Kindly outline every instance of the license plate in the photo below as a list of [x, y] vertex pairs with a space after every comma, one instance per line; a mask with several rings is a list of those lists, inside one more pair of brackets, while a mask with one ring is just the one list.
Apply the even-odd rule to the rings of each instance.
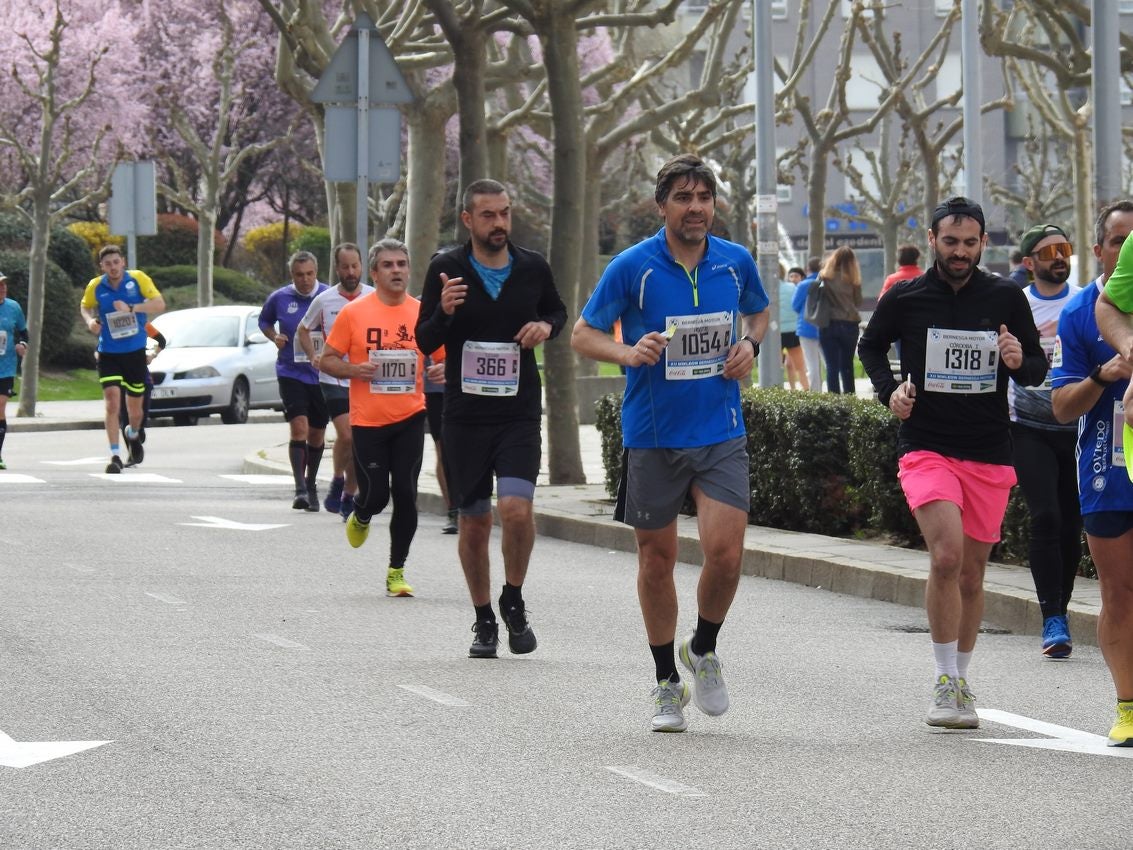
[[152, 398], [162, 399], [174, 397], [175, 393], [172, 388], [154, 388], [152, 391]]

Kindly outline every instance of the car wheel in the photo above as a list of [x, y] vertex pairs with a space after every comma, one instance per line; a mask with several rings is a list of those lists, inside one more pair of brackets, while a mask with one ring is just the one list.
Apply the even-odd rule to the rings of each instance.
[[231, 402], [220, 414], [222, 421], [226, 424], [241, 424], [247, 422], [250, 403], [248, 383], [244, 377], [238, 377], [234, 383]]
[[177, 426], [194, 426], [198, 424], [199, 416], [192, 414], [175, 414], [173, 417], [174, 424]]

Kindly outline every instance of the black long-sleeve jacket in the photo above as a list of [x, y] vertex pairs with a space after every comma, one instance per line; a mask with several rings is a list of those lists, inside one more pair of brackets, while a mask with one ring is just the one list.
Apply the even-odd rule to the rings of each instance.
[[[551, 339], [559, 334], [567, 321], [566, 309], [556, 289], [548, 262], [540, 254], [508, 243], [508, 248], [513, 259], [512, 267], [496, 301], [491, 298], [470, 261], [471, 242], [433, 256], [425, 277], [416, 332], [418, 346], [423, 351], [432, 351], [444, 344], [446, 353], [445, 386], [445, 420], [475, 423], [497, 423], [520, 419], [541, 419], [541, 383], [533, 349], [521, 349], [518, 393], [510, 397], [491, 397], [462, 393], [460, 375], [463, 345], [466, 341], [511, 342], [522, 327], [530, 321], [547, 321], [551, 326]], [[468, 286], [466, 299], [451, 316], [444, 313], [440, 303], [442, 272], [450, 278], [461, 277]]]
[[[900, 342], [901, 374], [911, 379], [916, 388], [916, 400], [909, 418], [900, 424], [898, 454], [923, 449], [956, 458], [1010, 466], [1012, 458], [1007, 389], [1009, 376], [1024, 386], [1036, 385], [1044, 379], [1048, 366], [1025, 294], [1016, 284], [977, 268], [964, 286], [957, 291], [931, 268], [924, 275], [895, 285], [879, 302], [858, 345], [858, 355], [883, 405], [888, 405], [890, 397], [899, 385], [889, 368], [888, 353], [891, 343]], [[1024, 359], [1019, 369], [1011, 370], [999, 361], [995, 392], [975, 394], [929, 392], [924, 389], [925, 361], [929, 329], [998, 331], [1002, 324], [1020, 341]]]

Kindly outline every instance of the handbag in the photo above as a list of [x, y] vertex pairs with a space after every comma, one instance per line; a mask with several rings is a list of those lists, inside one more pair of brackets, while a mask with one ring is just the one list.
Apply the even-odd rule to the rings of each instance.
[[832, 310], [832, 304], [826, 289], [825, 281], [820, 278], [812, 282], [808, 290], [803, 317], [809, 323], [820, 329], [826, 328], [829, 324]]

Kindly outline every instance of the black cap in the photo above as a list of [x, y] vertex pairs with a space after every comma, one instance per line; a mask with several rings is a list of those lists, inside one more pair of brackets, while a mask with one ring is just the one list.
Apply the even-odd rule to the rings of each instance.
[[947, 217], [956, 215], [969, 217], [975, 220], [980, 224], [981, 232], [986, 229], [984, 214], [981, 206], [973, 201], [963, 196], [952, 196], [938, 205], [933, 212], [930, 227], [935, 228], [938, 222]]

